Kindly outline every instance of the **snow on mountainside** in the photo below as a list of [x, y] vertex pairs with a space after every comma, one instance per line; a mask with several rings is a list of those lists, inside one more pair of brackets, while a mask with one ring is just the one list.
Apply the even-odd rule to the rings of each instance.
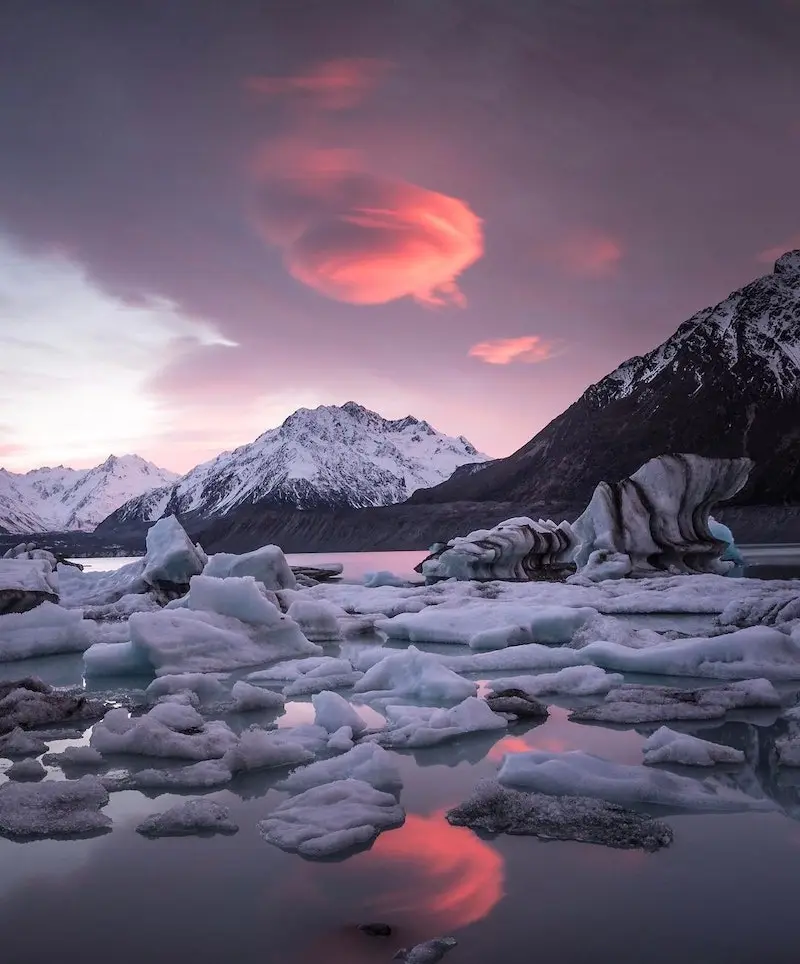
[[587, 500], [598, 481], [624, 479], [651, 457], [670, 452], [686, 452], [715, 457], [748, 456], [755, 461], [751, 482], [741, 498], [755, 504], [800, 504], [800, 250], [779, 257], [773, 272], [746, 285], [714, 307], [704, 309], [682, 324], [672, 337], [646, 355], [630, 359], [586, 391], [583, 396], [517, 452], [472, 475], [415, 494], [412, 503], [475, 501], [529, 501], [541, 503], [555, 498]]
[[190, 512], [206, 518], [222, 515], [239, 505], [261, 502], [298, 508], [379, 506], [400, 502], [418, 488], [434, 485], [449, 477], [461, 465], [487, 461], [464, 437], [453, 438], [438, 432], [426, 422], [410, 417], [391, 421], [351, 401], [342, 406], [321, 406], [313, 410], [299, 409], [276, 428], [268, 430], [254, 441], [194, 468], [176, 483], [128, 502], [103, 523], [103, 531], [123, 524], [154, 521], [167, 511], [183, 516]]
[[112, 456], [92, 469], [78, 470], [62, 466], [35, 469], [23, 474], [16, 474], [0, 468], [0, 526], [11, 532], [25, 533], [74, 530], [91, 531], [103, 519], [129, 499], [177, 479], [178, 475], [158, 467], [136, 455]]

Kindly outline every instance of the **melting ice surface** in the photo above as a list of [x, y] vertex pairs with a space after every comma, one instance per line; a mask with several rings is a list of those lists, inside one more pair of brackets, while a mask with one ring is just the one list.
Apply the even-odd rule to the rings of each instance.
[[[113, 832], [82, 839], [23, 842], [0, 838], [0, 927], [4, 960], [46, 964], [77, 946], [88, 959], [112, 957], [116, 964], [235, 961], [239, 964], [303, 964], [314, 961], [353, 964], [390, 960], [396, 949], [451, 933], [458, 941], [447, 962], [526, 962], [545, 953], [567, 964], [590, 960], [658, 964], [681, 960], [714, 963], [796, 960], [796, 885], [800, 835], [800, 769], [776, 767], [774, 746], [787, 730], [773, 708], [739, 709], [719, 718], [669, 723], [671, 729], [744, 752], [746, 763], [710, 768], [732, 793], [774, 803], [776, 808], [728, 813], [688, 813], [666, 807], [659, 813], [674, 829], [675, 843], [655, 854], [521, 837], [486, 838], [446, 822], [446, 811], [469, 797], [479, 780], [495, 778], [505, 753], [581, 751], [624, 766], [641, 766], [645, 741], [661, 724], [619, 728], [570, 722], [570, 711], [599, 699], [562, 692], [537, 696], [549, 705], [551, 716], [419, 749], [387, 750], [402, 780], [403, 826], [383, 832], [369, 849], [343, 859], [312, 861], [266, 844], [257, 825], [290, 797], [275, 785], [286, 779], [286, 769], [239, 774], [234, 782], [208, 791], [114, 791], [104, 811], [113, 822]], [[201, 795], [227, 808], [238, 834], [150, 840], [135, 829], [149, 816]], [[521, 676], [540, 671], [499, 665], [514, 648], [486, 654], [463, 645], [415, 643], [446, 661], [466, 657], [482, 668], [469, 674], [484, 695], [492, 678]], [[77, 684], [83, 676], [80, 653], [0, 665], [0, 680], [35, 674], [55, 684]], [[361, 579], [367, 571], [390, 570], [408, 578], [421, 553], [288, 558], [291, 564], [344, 560], [346, 578]], [[284, 710], [220, 715], [236, 731], [277, 717], [281, 729], [315, 721], [311, 694], [288, 699]], [[345, 657], [363, 671], [373, 664], [375, 645], [402, 652], [409, 644], [367, 635], [324, 646], [326, 657]], [[642, 631], [673, 629], [701, 636], [710, 626], [707, 615], [660, 614], [625, 618]], [[121, 699], [135, 690], [140, 697], [149, 678], [90, 680], [89, 688]], [[364, 936], [356, 924], [384, 920], [395, 929], [388, 940]], [[698, 679], [628, 676], [624, 679], [690, 689]], [[109, 764], [135, 771], [167, 766], [162, 760], [130, 759]], [[776, 680], [776, 688], [790, 705], [800, 693], [800, 680]], [[668, 770], [689, 781], [708, 778], [708, 769], [673, 767]], [[381, 720], [380, 707], [353, 705], [369, 727]], [[80, 739], [51, 741], [51, 753], [90, 742], [89, 728]], [[260, 669], [251, 667], [229, 674], [225, 686]], [[12, 760], [1, 759], [0, 782]], [[61, 772], [51, 768], [46, 780], [61, 779]]]

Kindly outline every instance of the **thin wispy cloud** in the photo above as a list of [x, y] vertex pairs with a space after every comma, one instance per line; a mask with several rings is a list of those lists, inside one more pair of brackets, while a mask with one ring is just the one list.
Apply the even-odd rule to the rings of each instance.
[[531, 335], [482, 341], [472, 346], [468, 351], [468, 355], [488, 364], [497, 365], [505, 365], [517, 362], [521, 363], [532, 364], [543, 362], [553, 357], [558, 352], [555, 343], [547, 341], [536, 335]]
[[563, 237], [539, 246], [535, 251], [535, 257], [553, 264], [566, 273], [578, 277], [593, 279], [600, 279], [613, 275], [621, 262], [624, 254], [622, 244], [619, 240], [604, 232], [585, 229], [581, 229]]
[[297, 98], [323, 110], [345, 110], [358, 106], [377, 85], [388, 69], [388, 63], [380, 59], [368, 58], [341, 58], [323, 62], [310, 68], [304, 72], [288, 76], [253, 76], [245, 79], [245, 89], [254, 94], [269, 97], [288, 97]]
[[760, 263], [768, 264], [774, 262], [785, 253], [792, 250], [800, 249], [800, 232], [786, 239], [784, 243], [763, 250], [756, 256], [756, 260]]

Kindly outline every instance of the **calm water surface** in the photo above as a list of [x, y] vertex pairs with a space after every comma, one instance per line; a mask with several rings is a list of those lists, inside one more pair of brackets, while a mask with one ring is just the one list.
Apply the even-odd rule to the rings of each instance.
[[[146, 840], [133, 830], [145, 815], [165, 809], [183, 798], [168, 793], [153, 797], [136, 792], [114, 793], [107, 811], [114, 821], [114, 832], [87, 840], [18, 842], [0, 839], [0, 959], [15, 964], [48, 964], [67, 953], [87, 962], [112, 960], [116, 964], [312, 964], [362, 964], [390, 960], [398, 947], [450, 933], [460, 941], [446, 964], [531, 963], [543, 956], [564, 964], [607, 961], [616, 964], [751, 964], [794, 964], [798, 958], [796, 892], [800, 874], [800, 775], [774, 769], [772, 746], [780, 731], [771, 712], [686, 730], [746, 750], [749, 765], [726, 771], [740, 788], [778, 800], [784, 813], [666, 816], [676, 833], [672, 847], [655, 854], [616, 851], [596, 846], [515, 837], [487, 839], [445, 823], [444, 812], [468, 796], [479, 779], [493, 776], [503, 753], [535, 748], [554, 750], [583, 749], [624, 763], [640, 763], [643, 733], [570, 723], [566, 701], [542, 725], [468, 738], [441, 748], [396, 755], [405, 781], [401, 799], [408, 814], [405, 826], [381, 835], [371, 849], [342, 860], [312, 863], [263, 842], [255, 825], [285, 796], [272, 788], [282, 773], [252, 775], [210, 796], [229, 807], [241, 830], [233, 837]], [[55, 683], [80, 680], [81, 658], [66, 656], [0, 667], [5, 678], [36, 672]], [[327, 554], [325, 561], [344, 560], [348, 577], [381, 567], [403, 574], [398, 558], [418, 553]], [[397, 929], [389, 940], [365, 937], [355, 930], [356, 923], [384, 919]], [[288, 703], [284, 724], [310, 720], [310, 703]], [[252, 715], [229, 721], [240, 727], [261, 719]]]

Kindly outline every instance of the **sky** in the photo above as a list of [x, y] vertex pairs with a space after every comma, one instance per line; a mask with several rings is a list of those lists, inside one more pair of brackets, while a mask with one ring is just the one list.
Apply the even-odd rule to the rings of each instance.
[[800, 243], [800, 0], [257, 0], [139, 0], [131, 4], [89, 0], [4, 0], [0, 19], [0, 465], [17, 472], [43, 465], [91, 466], [111, 454], [135, 452], [177, 472], [252, 439], [298, 408], [355, 400], [390, 418], [414, 415], [496, 457], [512, 453], [620, 362], [665, 340], [684, 319], [770, 269], [770, 260]]

